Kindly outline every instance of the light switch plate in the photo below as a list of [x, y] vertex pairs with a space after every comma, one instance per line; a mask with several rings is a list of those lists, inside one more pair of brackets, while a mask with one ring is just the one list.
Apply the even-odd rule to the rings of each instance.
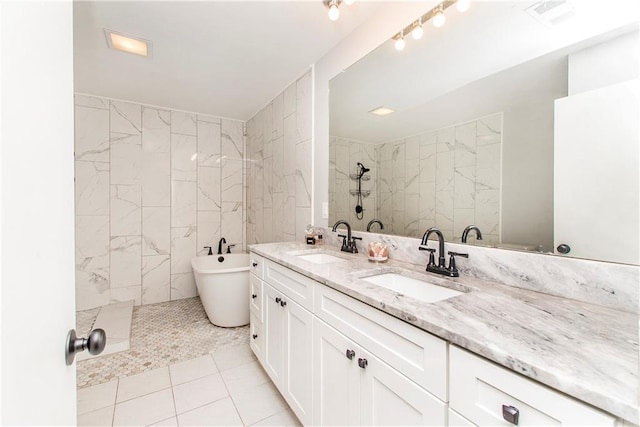
[[322, 202], [322, 219], [328, 219], [329, 217], [329, 209], [328, 202]]

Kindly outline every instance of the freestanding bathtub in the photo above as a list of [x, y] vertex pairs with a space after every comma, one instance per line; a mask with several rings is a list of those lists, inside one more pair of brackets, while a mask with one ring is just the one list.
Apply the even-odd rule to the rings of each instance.
[[214, 325], [225, 327], [243, 326], [249, 323], [249, 295], [250, 291], [249, 278], [249, 254], [224, 254], [209, 256], [199, 256], [192, 259], [192, 265], [198, 291], [203, 305], [209, 319]]

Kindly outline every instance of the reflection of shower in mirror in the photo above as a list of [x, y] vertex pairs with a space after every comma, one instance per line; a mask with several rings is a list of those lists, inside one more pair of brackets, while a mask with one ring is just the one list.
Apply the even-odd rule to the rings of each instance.
[[357, 181], [357, 189], [352, 194], [356, 195], [357, 199], [355, 210], [357, 219], [362, 220], [364, 215], [363, 201], [363, 197], [362, 182], [364, 174], [370, 171], [370, 168], [366, 168], [361, 162], [357, 162], [357, 172], [354, 178], [353, 174], [351, 177]]

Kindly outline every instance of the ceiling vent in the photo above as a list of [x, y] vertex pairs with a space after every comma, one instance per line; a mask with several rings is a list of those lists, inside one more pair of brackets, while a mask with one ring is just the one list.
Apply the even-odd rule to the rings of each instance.
[[546, 26], [550, 27], [563, 17], [570, 13], [573, 9], [573, 4], [568, 0], [558, 0], [554, 1], [540, 1], [525, 9], [526, 12], [539, 22]]

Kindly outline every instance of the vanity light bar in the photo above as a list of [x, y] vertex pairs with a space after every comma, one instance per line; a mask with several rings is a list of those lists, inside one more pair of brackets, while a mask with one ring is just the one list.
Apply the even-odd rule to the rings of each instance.
[[[404, 47], [404, 40], [406, 35], [412, 33], [414, 39], [418, 39], [422, 37], [422, 26], [427, 23], [427, 21], [432, 20], [432, 23], [437, 27], [444, 25], [444, 11], [451, 6], [459, 2], [458, 10], [465, 11], [469, 8], [469, 0], [445, 0], [427, 12], [397, 33], [392, 38], [394, 41], [397, 50], [402, 50]], [[413, 34], [415, 29], [416, 34]]]

